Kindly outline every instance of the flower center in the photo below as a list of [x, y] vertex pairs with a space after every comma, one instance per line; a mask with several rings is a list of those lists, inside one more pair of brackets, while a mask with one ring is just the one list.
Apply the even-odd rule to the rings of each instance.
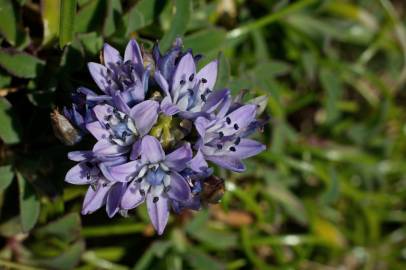
[[120, 145], [127, 145], [132, 144], [135, 140], [135, 138], [138, 134], [134, 123], [129, 117], [129, 116], [123, 113], [116, 110], [113, 110], [112, 114], [107, 115], [105, 120], [106, 120], [105, 126], [109, 131], [110, 134], [109, 139], [111, 142]]

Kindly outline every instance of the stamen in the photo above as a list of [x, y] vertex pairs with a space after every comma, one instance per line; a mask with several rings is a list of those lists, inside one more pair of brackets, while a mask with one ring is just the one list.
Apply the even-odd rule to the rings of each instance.
[[103, 187], [105, 187], [109, 184], [105, 182], [105, 183], [102, 184]]
[[235, 141], [235, 145], [239, 145], [240, 141], [241, 143], [241, 139], [239, 136]]
[[164, 192], [168, 192], [171, 188], [171, 186], [168, 186], [164, 187]]
[[90, 162], [86, 162], [85, 165], [90, 168], [93, 168], [93, 164]]
[[185, 83], [185, 81], [184, 80], [180, 80], [180, 85], [184, 85]]
[[145, 190], [141, 189], [139, 191], [142, 196], [145, 196]]
[[236, 148], [232, 146], [229, 148], [230, 151], [235, 152], [236, 150]]
[[237, 123], [234, 124], [234, 129], [237, 130], [239, 129], [239, 127]]
[[226, 119], [226, 123], [229, 124], [231, 124], [231, 120], [228, 116]]
[[193, 81], [194, 77], [194, 73], [192, 73], [189, 78], [189, 81]]
[[224, 137], [224, 133], [221, 131], [220, 130], [219, 135], [220, 139]]
[[90, 172], [89, 174], [88, 172], [86, 177], [88, 181], [89, 179], [90, 181], [91, 177]]
[[111, 127], [109, 123], [106, 123], [105, 126], [106, 129], [110, 129]]
[[110, 121], [112, 117], [112, 115], [110, 114], [108, 115], [106, 115], [105, 118], [106, 121]]
[[153, 199], [153, 203], [154, 203], [158, 202], [159, 198], [160, 197], [154, 197]]
[[203, 78], [201, 79], [202, 83], [207, 83], [207, 79]]
[[206, 98], [205, 95], [201, 94], [203, 95], [200, 96], [202, 101], [205, 102], [206, 102]]
[[191, 97], [194, 93], [195, 92], [191, 89], [188, 89], [189, 95], [191, 95]]
[[125, 115], [123, 119], [126, 123], [129, 119], [129, 116], [127, 115]]
[[219, 150], [220, 150], [224, 147], [220, 144], [217, 144], [218, 151]]

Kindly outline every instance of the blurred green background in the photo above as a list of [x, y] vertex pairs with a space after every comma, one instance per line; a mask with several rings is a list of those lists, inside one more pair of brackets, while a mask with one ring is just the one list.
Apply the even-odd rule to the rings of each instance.
[[[202, 269], [406, 269], [406, 91], [406, 2], [402, 0], [298, 0], [220, 0], [216, 1], [100, 0], [0, 0], [0, 269]], [[199, 212], [185, 212], [178, 216], [172, 215], [164, 236], [158, 237], [149, 224], [145, 207], [141, 207], [130, 217], [109, 219], [103, 210], [88, 216], [79, 216], [85, 188], [64, 184], [64, 174], [74, 164], [65, 157], [68, 151], [87, 148], [92, 139], [73, 147], [65, 147], [53, 135], [49, 115], [52, 109], [70, 105], [70, 95], [80, 84], [95, 89], [85, 62], [97, 61], [103, 43], [108, 42], [122, 51], [130, 38], [135, 37], [148, 50], [158, 39], [162, 49], [167, 49], [177, 36], [183, 37], [185, 46], [205, 55], [201, 65], [217, 57], [221, 66], [216, 88], [230, 87], [234, 93], [247, 88], [252, 96], [267, 94], [269, 98], [267, 112], [272, 118], [258, 138], [269, 146], [266, 152], [247, 161], [248, 171], [241, 174], [220, 173], [226, 180], [227, 192], [219, 205], [212, 205]]]

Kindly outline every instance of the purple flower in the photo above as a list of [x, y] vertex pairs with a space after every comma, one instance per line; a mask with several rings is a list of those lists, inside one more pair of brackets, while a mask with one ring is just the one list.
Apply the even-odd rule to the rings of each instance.
[[69, 170], [65, 178], [66, 182], [77, 185], [89, 185], [89, 187], [84, 200], [82, 210], [83, 215], [92, 213], [100, 208], [104, 205], [106, 205], [106, 211], [109, 217], [112, 217], [119, 211], [121, 198], [126, 188], [126, 183], [114, 181], [112, 181], [106, 177], [104, 173], [106, 166], [121, 164], [126, 161], [126, 157], [120, 156], [100, 159], [94, 151], [77, 151], [73, 152], [70, 152], [68, 156], [71, 160], [80, 162]]
[[78, 185], [89, 185], [83, 204], [82, 214], [90, 214], [105, 205], [108, 216], [112, 217], [119, 211], [122, 215], [146, 201], [150, 219], [158, 234], [162, 234], [167, 223], [171, 206], [177, 213], [185, 208], [197, 210], [201, 208], [201, 189], [208, 186], [208, 177], [215, 178], [207, 161], [213, 162], [227, 169], [239, 172], [244, 170], [243, 160], [264, 150], [265, 146], [247, 137], [264, 123], [255, 118], [265, 108], [267, 97], [259, 97], [246, 106], [242, 101], [242, 93], [234, 102], [228, 89], [214, 90], [217, 74], [217, 59], [211, 62], [199, 71], [195, 68], [200, 55], [193, 55], [191, 50], [182, 51], [181, 39], [177, 39], [173, 47], [165, 54], [161, 54], [158, 47], [154, 47], [152, 54], [154, 62], [145, 67], [148, 57], [144, 60], [139, 47], [135, 40], [128, 42], [123, 59], [117, 50], [105, 43], [102, 64], [88, 63], [89, 70], [94, 80], [100, 89], [100, 93], [81, 87], [73, 94], [73, 107], [64, 109], [65, 117], [83, 131], [78, 138], [88, 132], [97, 140], [89, 151], [78, 151], [69, 153], [68, 157], [78, 163], [67, 172], [65, 182]]
[[142, 140], [141, 144], [140, 159], [117, 166], [112, 167], [108, 169], [112, 178], [122, 182], [129, 182], [128, 186], [122, 198], [121, 205], [122, 209], [131, 209], [136, 207], [146, 200], [148, 212], [151, 221], [158, 234], [162, 234], [168, 220], [169, 214], [169, 206], [172, 201], [188, 201], [192, 193], [186, 179], [179, 173], [186, 168], [186, 163], [192, 159], [192, 151], [189, 143], [186, 143], [166, 156], [159, 141], [154, 137], [147, 135]]
[[198, 117], [195, 122], [195, 126], [202, 140], [197, 145], [200, 150], [206, 159], [212, 161], [220, 166], [233, 171], [240, 172], [244, 171], [245, 167], [241, 160], [255, 155], [265, 150], [265, 146], [254, 140], [245, 138], [251, 133], [252, 129], [256, 127], [256, 119], [255, 119], [257, 107], [255, 104], [251, 104], [241, 106], [232, 111], [228, 112], [228, 106], [224, 106], [212, 121], [203, 117]]
[[[221, 93], [214, 93], [213, 89], [217, 78], [218, 62], [219, 61], [215, 60], [204, 66], [198, 73], [196, 69], [196, 60], [190, 51], [180, 57], [180, 48], [176, 46], [164, 57], [156, 57], [156, 69], [154, 75], [155, 80], [165, 94], [165, 98], [162, 100], [161, 107], [164, 114], [171, 115], [178, 113], [185, 118], [194, 118], [205, 113], [211, 109], [221, 101], [227, 93], [224, 91], [218, 91]], [[211, 104], [208, 107], [207, 103]]]
[[135, 40], [131, 40], [128, 44], [125, 50], [124, 59], [121, 57], [119, 52], [114, 48], [107, 44], [104, 45], [103, 52], [104, 65], [92, 62], [88, 64], [89, 70], [95, 82], [105, 95], [112, 97], [114, 104], [119, 108], [125, 111], [128, 106], [132, 106], [137, 103], [145, 99], [145, 95], [148, 89], [148, 83], [150, 71], [148, 67], [144, 69], [144, 64], [140, 48]]

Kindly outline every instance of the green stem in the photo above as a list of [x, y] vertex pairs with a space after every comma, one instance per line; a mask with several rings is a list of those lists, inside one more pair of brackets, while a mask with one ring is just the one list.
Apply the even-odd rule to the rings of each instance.
[[318, 0], [302, 0], [288, 6], [277, 12], [268, 15], [258, 20], [248, 23], [230, 31], [227, 35], [227, 40], [234, 40], [256, 29], [263, 27], [280, 19], [288, 15], [297, 11], [301, 10], [317, 1]]
[[41, 270], [44, 268], [38, 268], [30, 266], [24, 265], [23, 265], [19, 263], [8, 261], [1, 259], [0, 260], [0, 269], [2, 265], [3, 266], [11, 269], [26, 270]]

